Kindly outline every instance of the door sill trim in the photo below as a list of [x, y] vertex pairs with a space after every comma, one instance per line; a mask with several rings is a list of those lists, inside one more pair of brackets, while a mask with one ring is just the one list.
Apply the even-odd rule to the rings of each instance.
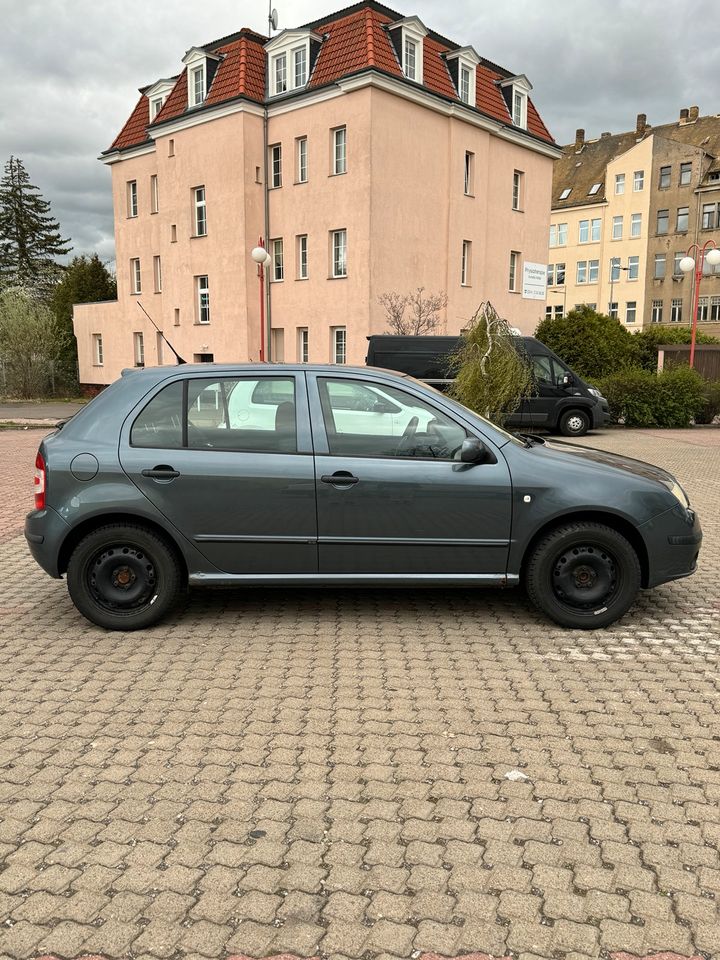
[[191, 586], [227, 586], [238, 585], [288, 586], [303, 585], [319, 587], [336, 585], [349, 586], [401, 586], [405, 585], [444, 586], [470, 586], [505, 587], [516, 586], [519, 582], [519, 576], [501, 573], [485, 574], [452, 573], [448, 574], [400, 573], [375, 574], [371, 573], [312, 574], [302, 573], [272, 574], [232, 574], [199, 572], [191, 574], [188, 579]]

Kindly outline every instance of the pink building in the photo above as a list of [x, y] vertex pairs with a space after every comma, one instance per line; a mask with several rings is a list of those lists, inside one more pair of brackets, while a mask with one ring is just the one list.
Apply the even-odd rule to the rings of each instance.
[[249, 255], [261, 236], [268, 239], [265, 360], [363, 363], [369, 334], [385, 332], [388, 323], [377, 297], [389, 291], [407, 292], [419, 286], [449, 295], [438, 332], [458, 333], [483, 299], [489, 298], [513, 325], [530, 334], [544, 312], [545, 277], [553, 163], [559, 154], [530, 97], [529, 81], [434, 33], [415, 16], [404, 17], [371, 0], [268, 39], [248, 29], [185, 53], [182, 73], [146, 87], [125, 126], [101, 159], [111, 167], [115, 223], [118, 301], [75, 306], [74, 317], [82, 384], [108, 384], [128, 365], [174, 363], [174, 358], [139, 307], [140, 302], [186, 361], [244, 361], [260, 359], [261, 329], [258, 269]]

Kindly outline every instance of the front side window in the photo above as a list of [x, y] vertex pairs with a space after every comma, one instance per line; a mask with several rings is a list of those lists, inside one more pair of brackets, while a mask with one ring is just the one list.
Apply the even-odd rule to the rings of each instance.
[[692, 162], [683, 162], [680, 166], [680, 186], [690, 185], [692, 176]]
[[332, 277], [338, 278], [347, 276], [347, 231], [343, 229], [334, 231], [331, 233], [331, 243]]
[[142, 289], [141, 284], [141, 267], [139, 258], [135, 258], [130, 261], [131, 281], [131, 292], [134, 294], [140, 294]]
[[626, 324], [634, 324], [636, 320], [637, 309], [637, 305], [636, 301], [628, 301], [626, 304]]
[[620, 195], [624, 194], [625, 190], [625, 174], [624, 173], [620, 174], [615, 174], [615, 194]]
[[644, 187], [644, 170], [634, 171], [633, 182], [633, 191], [638, 192], [642, 191]]
[[281, 144], [275, 144], [270, 147], [270, 156], [271, 176], [270, 180], [272, 188], [278, 188], [282, 186], [282, 148]]
[[191, 105], [196, 106], [202, 104], [205, 98], [205, 68], [201, 65], [191, 71], [190, 85], [191, 93]]
[[333, 131], [333, 174], [335, 175], [347, 173], [347, 132], [344, 126]]
[[622, 239], [623, 233], [623, 216], [614, 216], [612, 226], [612, 240], [618, 240]]
[[412, 80], [416, 80], [416, 63], [417, 45], [415, 41], [406, 36], [404, 44], [404, 73], [406, 77]]
[[308, 179], [308, 141], [306, 137], [302, 137], [297, 139], [297, 183], [305, 183]]
[[207, 235], [206, 195], [204, 186], [194, 188], [194, 214], [195, 236], [202, 237]]
[[669, 210], [666, 209], [657, 211], [657, 222], [656, 231], [658, 235], [663, 235], [668, 233], [669, 225]]
[[639, 277], [639, 256], [630, 256], [628, 259], [628, 280], [637, 280]]
[[275, 57], [274, 61], [273, 82], [273, 91], [275, 95], [286, 92], [287, 86], [287, 61], [286, 54], [283, 53]]
[[272, 259], [272, 277], [273, 281], [282, 281], [284, 278], [284, 254], [283, 239], [279, 238], [271, 241]]
[[637, 238], [641, 236], [642, 226], [642, 213], [636, 213], [631, 215], [631, 238]]
[[207, 275], [203, 275], [195, 277], [196, 293], [196, 315], [198, 323], [206, 324], [210, 322], [209, 280]]
[[689, 221], [689, 207], [685, 206], [677, 209], [677, 221], [676, 232], [687, 232]]
[[331, 456], [352, 456], [376, 458], [415, 458], [439, 460], [450, 460], [458, 458], [460, 449], [468, 434], [465, 429], [428, 403], [392, 386], [361, 381], [319, 378], [318, 384], [329, 449]]
[[654, 279], [664, 279], [666, 272], [666, 254], [655, 254], [654, 263]]
[[137, 217], [138, 213], [138, 204], [137, 181], [134, 180], [127, 183], [127, 217], [132, 218]]
[[346, 364], [346, 356], [347, 336], [345, 327], [335, 327], [331, 328], [332, 334], [332, 362], [336, 364]]
[[294, 86], [297, 88], [305, 85], [307, 81], [307, 51], [305, 46], [301, 46], [293, 51], [294, 78]]
[[308, 235], [298, 235], [297, 240], [297, 279], [308, 279]]

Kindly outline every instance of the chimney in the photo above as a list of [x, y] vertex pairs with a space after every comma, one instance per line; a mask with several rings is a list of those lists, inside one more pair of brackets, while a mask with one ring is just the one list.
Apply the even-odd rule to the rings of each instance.
[[578, 128], [576, 131], [575, 149], [577, 153], [583, 148], [585, 140], [585, 130], [582, 128]]
[[698, 120], [699, 114], [699, 106], [691, 106], [689, 109], [689, 122], [694, 122]]
[[647, 116], [643, 113], [638, 113], [636, 120], [636, 135], [641, 138], [644, 134], [647, 126]]
[[687, 122], [689, 114], [689, 109], [685, 108], [683, 108], [680, 112], [680, 123]]
[[602, 140], [607, 139], [611, 137], [611, 132], [607, 131], [609, 132], [602, 132], [601, 135], [600, 139]]

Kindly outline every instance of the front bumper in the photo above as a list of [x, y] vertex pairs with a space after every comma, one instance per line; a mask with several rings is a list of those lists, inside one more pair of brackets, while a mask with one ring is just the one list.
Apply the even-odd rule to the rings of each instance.
[[57, 579], [61, 578], [58, 564], [60, 548], [70, 529], [69, 525], [50, 506], [42, 510], [33, 510], [26, 516], [24, 532], [31, 554], [42, 569], [52, 577]]
[[611, 420], [608, 401], [604, 398], [600, 398], [593, 409], [593, 427], [595, 428], [607, 426]]
[[688, 576], [696, 571], [702, 540], [702, 530], [696, 512], [678, 505], [643, 524], [638, 528], [644, 539], [648, 552], [648, 578], [647, 587], [653, 587], [666, 582]]

